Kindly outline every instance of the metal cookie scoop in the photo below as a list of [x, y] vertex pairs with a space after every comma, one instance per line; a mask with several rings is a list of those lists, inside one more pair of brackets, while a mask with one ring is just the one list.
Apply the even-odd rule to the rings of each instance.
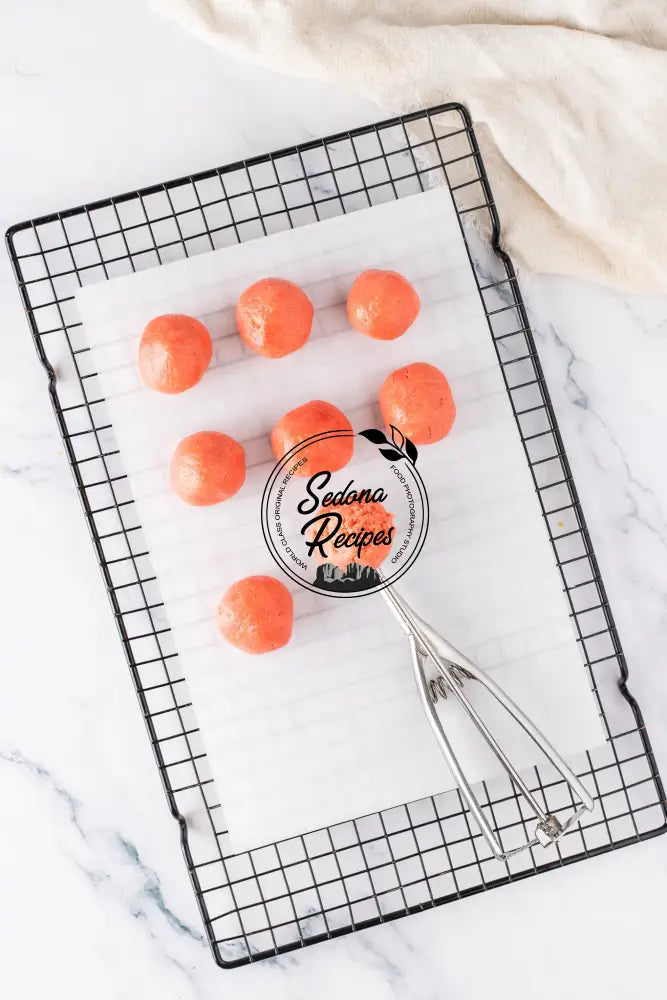
[[[545, 737], [494, 680], [437, 633], [429, 624], [422, 620], [389, 585], [380, 591], [408, 637], [414, 674], [423, 707], [440, 748], [468, 806], [496, 858], [504, 860], [528, 848], [538, 845], [546, 847], [557, 842], [585, 811], [593, 811], [594, 800], [579, 779]], [[424, 663], [429, 658], [439, 673], [438, 689], [446, 696], [448, 692], [461, 704], [494, 753], [513, 783], [529, 803], [538, 821], [533, 838], [518, 848], [505, 852], [496, 831], [489, 824], [462, 770], [434, 705], [431, 685], [424, 671]], [[466, 680], [479, 681], [532, 739], [566, 782], [580, 803], [564, 823], [553, 814], [545, 811], [525, 783], [465, 694], [463, 685]]]

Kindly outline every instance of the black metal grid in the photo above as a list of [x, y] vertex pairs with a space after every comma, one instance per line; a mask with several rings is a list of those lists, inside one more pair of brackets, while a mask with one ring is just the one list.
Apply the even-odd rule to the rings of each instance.
[[[667, 828], [665, 796], [639, 708], [626, 687], [627, 669], [560, 436], [511, 261], [499, 247], [499, 222], [469, 116], [461, 105], [445, 105], [16, 225], [7, 234], [9, 253], [98, 558], [172, 814], [178, 820], [184, 854], [215, 961], [225, 967], [247, 963], [443, 903], [654, 836]], [[573, 624], [608, 737], [603, 748], [580, 755], [575, 768], [599, 798], [596, 811], [554, 848], [525, 851], [504, 864], [493, 858], [455, 790], [239, 855], [231, 855], [222, 816], [140, 526], [76, 310], [74, 295], [79, 286], [418, 192], [435, 185], [449, 186], [571, 611]], [[479, 784], [478, 793], [507, 850], [528, 838], [528, 813], [508, 779]], [[572, 807], [570, 790], [547, 765], [527, 771], [528, 783], [551, 812]]]

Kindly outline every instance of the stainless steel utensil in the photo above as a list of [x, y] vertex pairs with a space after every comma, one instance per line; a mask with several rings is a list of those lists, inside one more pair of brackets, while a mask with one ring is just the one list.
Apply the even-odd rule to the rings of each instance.
[[[584, 812], [594, 810], [594, 800], [580, 780], [542, 733], [491, 677], [454, 647], [413, 611], [391, 586], [387, 586], [380, 592], [408, 637], [414, 674], [423, 707], [443, 755], [473, 816], [496, 858], [504, 860], [528, 848], [539, 845], [547, 847], [557, 842], [571, 826], [577, 822]], [[515, 786], [529, 803], [537, 819], [534, 837], [519, 847], [504, 851], [498, 832], [491, 827], [459, 763], [434, 704], [433, 682], [428, 680], [424, 668], [425, 660], [430, 660], [439, 674], [437, 690], [446, 698], [449, 693], [460, 703], [497, 758]], [[544, 809], [507, 756], [465, 693], [465, 682], [473, 680], [483, 684], [486, 689], [527, 733], [560, 774], [580, 803], [564, 822]]]

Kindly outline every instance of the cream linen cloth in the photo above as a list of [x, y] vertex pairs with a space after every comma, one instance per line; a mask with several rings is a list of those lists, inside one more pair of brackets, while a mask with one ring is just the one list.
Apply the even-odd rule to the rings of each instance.
[[502, 243], [517, 262], [538, 271], [569, 274], [638, 292], [667, 292], [667, 4], [661, 0], [489, 0], [485, 3], [447, 0], [151, 0], [154, 9], [175, 19], [199, 37], [227, 52], [287, 73], [333, 81], [365, 94], [390, 112], [404, 112], [452, 100], [466, 103], [474, 120], [502, 223]]

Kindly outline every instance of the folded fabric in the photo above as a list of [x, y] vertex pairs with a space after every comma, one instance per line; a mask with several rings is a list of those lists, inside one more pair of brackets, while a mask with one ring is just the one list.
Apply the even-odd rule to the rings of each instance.
[[624, 2], [565, 0], [490, 0], [478, 3], [461, 0], [197, 0], [151, 0], [154, 8], [229, 54], [251, 59], [283, 72], [334, 81], [360, 91], [391, 112], [402, 112], [454, 100], [467, 105], [474, 119], [501, 219], [503, 244], [516, 261], [538, 271], [569, 274], [639, 292], [667, 292], [667, 186], [664, 182], [667, 117], [667, 22], [662, 0], [628, 0]]

